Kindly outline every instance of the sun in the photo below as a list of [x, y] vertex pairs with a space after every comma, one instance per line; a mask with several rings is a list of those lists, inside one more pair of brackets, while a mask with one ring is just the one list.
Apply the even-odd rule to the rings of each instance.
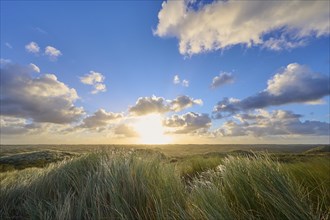
[[163, 120], [161, 116], [156, 114], [151, 114], [153, 115], [148, 115], [140, 118], [133, 124], [134, 128], [138, 134], [140, 141], [139, 139], [140, 144], [166, 144], [170, 142], [171, 138], [167, 135], [164, 134], [164, 128], [162, 124], [162, 120]]

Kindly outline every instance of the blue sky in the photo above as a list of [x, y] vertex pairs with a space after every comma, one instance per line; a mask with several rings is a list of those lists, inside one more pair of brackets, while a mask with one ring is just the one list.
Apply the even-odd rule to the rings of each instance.
[[[136, 121], [158, 120], [161, 125], [157, 134], [151, 134], [163, 140], [162, 136], [170, 136], [172, 143], [278, 143], [301, 143], [312, 142], [329, 143], [329, 67], [330, 63], [329, 46], [329, 2], [324, 1], [306, 2], [295, 2], [291, 4], [268, 2], [262, 4], [262, 9], [253, 2], [236, 3], [231, 0], [227, 2], [215, 1], [207, 2], [171, 1], [167, 2], [153, 1], [121, 1], [19, 2], [1, 1], [1, 78], [2, 104], [1, 120], [3, 131], [1, 135], [5, 143], [85, 143], [140, 143], [141, 136], [148, 140], [148, 127], [156, 125]], [[9, 85], [18, 86], [23, 84], [15, 83], [20, 76], [14, 69], [19, 66], [29, 72], [24, 85], [16, 90], [26, 94], [23, 98], [10, 90]], [[267, 105], [246, 107], [245, 99], [263, 92], [267, 92]], [[267, 81], [274, 79], [274, 89], [267, 89]], [[211, 88], [212, 82], [217, 75], [220, 84]], [[28, 49], [32, 41], [40, 50]], [[37, 66], [41, 71], [31, 71], [31, 64]], [[233, 99], [224, 105], [221, 101], [226, 97]], [[42, 85], [38, 78], [51, 78], [52, 82], [42, 80]], [[70, 90], [74, 89], [77, 97], [69, 96]], [[175, 74], [180, 78], [179, 83], [174, 83]], [[63, 92], [54, 92], [52, 88], [63, 89]], [[39, 118], [40, 114], [47, 111], [46, 117]], [[47, 107], [52, 106], [56, 118]], [[73, 114], [69, 105], [77, 108]], [[45, 77], [51, 73], [58, 78]], [[40, 90], [46, 94], [39, 99]], [[221, 81], [225, 75], [231, 80]], [[264, 102], [258, 95], [257, 102]], [[7, 103], [14, 103], [15, 110]], [[244, 118], [243, 114], [256, 117]], [[60, 119], [62, 112], [68, 112]], [[55, 103], [65, 103], [62, 107]], [[30, 105], [38, 106], [31, 110]], [[153, 119], [152, 114], [160, 115]], [[51, 47], [47, 54], [46, 47]], [[183, 80], [189, 82], [184, 85]]]

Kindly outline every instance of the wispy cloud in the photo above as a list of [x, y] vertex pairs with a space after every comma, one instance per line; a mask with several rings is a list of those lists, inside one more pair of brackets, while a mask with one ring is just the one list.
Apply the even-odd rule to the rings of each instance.
[[6, 42], [5, 45], [7, 48], [12, 49], [13, 49], [13, 47], [10, 43]]
[[29, 66], [32, 70], [33, 71], [39, 73], [40, 73], [40, 68], [36, 65], [32, 63], [30, 63]]
[[48, 32], [43, 29], [39, 27], [35, 27], [34, 29], [38, 32], [42, 34], [48, 34], [46, 33]]

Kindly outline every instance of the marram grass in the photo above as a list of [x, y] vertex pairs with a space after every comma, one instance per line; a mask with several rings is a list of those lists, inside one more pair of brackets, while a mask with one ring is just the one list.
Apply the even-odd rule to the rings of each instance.
[[[1, 214], [1, 219], [135, 219], [268, 219], [329, 219], [329, 195], [325, 196], [324, 193], [329, 193], [329, 189], [325, 182], [329, 180], [324, 176], [326, 172], [330, 171], [328, 166], [321, 167], [324, 171], [313, 172], [318, 164], [305, 167], [305, 171], [310, 173], [305, 177], [313, 180], [307, 182], [302, 181], [299, 164], [295, 167], [281, 164], [270, 159], [267, 155], [244, 157], [228, 157], [218, 161], [218, 166], [214, 167], [214, 160], [210, 161], [209, 169], [192, 168], [180, 167], [180, 163], [169, 163], [161, 154], [141, 151], [102, 151], [63, 161], [44, 168], [30, 168], [19, 171], [1, 173]], [[182, 170], [195, 174], [187, 181]], [[194, 161], [190, 164], [203, 164], [203, 168], [209, 166], [205, 163]]]

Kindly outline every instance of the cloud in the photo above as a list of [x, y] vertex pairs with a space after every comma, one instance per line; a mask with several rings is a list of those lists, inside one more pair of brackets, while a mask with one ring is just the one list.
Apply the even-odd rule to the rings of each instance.
[[32, 70], [33, 71], [39, 73], [40, 73], [40, 68], [36, 65], [32, 63], [30, 63], [29, 66]]
[[267, 49], [276, 51], [289, 50], [299, 47], [305, 46], [307, 44], [306, 39], [302, 39], [297, 41], [290, 41], [283, 36], [282, 35], [279, 39], [275, 38], [271, 38], [265, 41], [263, 45], [263, 47]]
[[47, 31], [46, 31], [39, 27], [36, 27], [33, 29], [42, 34], [47, 34]]
[[212, 81], [211, 86], [211, 88], [217, 88], [226, 84], [232, 83], [234, 82], [234, 78], [231, 73], [230, 73], [223, 72], [218, 75], [220, 76], [215, 76]]
[[94, 113], [94, 114], [83, 119], [82, 123], [77, 127], [79, 128], [83, 128], [96, 129], [100, 130], [108, 125], [110, 121], [114, 121], [123, 118], [123, 115], [119, 113], [107, 112], [103, 109], [99, 109], [99, 110]]
[[179, 50], [181, 54], [190, 55], [222, 49], [241, 44], [249, 47], [257, 45], [274, 50], [289, 49], [305, 45], [307, 37], [318, 37], [328, 35], [330, 31], [329, 16], [329, 1], [237, 1], [233, 0], [223, 1], [214, 1], [211, 3], [203, 5], [193, 0], [186, 0], [184, 1], [168, 1], [162, 3], [162, 8], [158, 14], [159, 21], [154, 34], [161, 37], [171, 36], [176, 37], [179, 41]]
[[170, 102], [170, 109], [173, 111], [177, 112], [190, 107], [194, 105], [202, 105], [203, 103], [204, 102], [200, 99], [194, 99], [184, 95], [183, 96], [179, 96]]
[[170, 108], [163, 97], [157, 97], [153, 95], [152, 97], [141, 97], [137, 100], [135, 105], [129, 108], [129, 113], [130, 113], [137, 116], [144, 115], [152, 113], [162, 113], [169, 112], [170, 110]]
[[211, 120], [208, 114], [201, 114], [192, 112], [188, 112], [188, 113], [181, 115], [174, 115], [168, 118], [164, 119], [163, 125], [166, 127], [171, 129], [170, 133], [184, 134], [189, 133], [199, 133], [197, 132], [203, 133], [207, 131], [210, 128], [211, 124]]
[[73, 104], [78, 98], [78, 96], [75, 89], [69, 87], [62, 82], [58, 81], [57, 77], [53, 74], [47, 74], [41, 75], [35, 78], [31, 77], [31, 68], [13, 64], [8, 64], [1, 68], [1, 82], [0, 86], [1, 92], [0, 98], [1, 104], [1, 115], [22, 118], [31, 120], [34, 122], [46, 122], [62, 124], [70, 123], [78, 121], [84, 113], [83, 107], [77, 107]]
[[25, 49], [30, 53], [35, 53], [33, 54], [39, 53], [40, 49], [40, 48], [37, 43], [33, 42], [31, 42], [25, 46]]
[[139, 136], [137, 132], [134, 129], [134, 128], [128, 125], [124, 124], [120, 124], [114, 128], [114, 134], [118, 135], [122, 137], [137, 137]]
[[185, 79], [182, 80], [182, 82], [179, 76], [180, 75], [175, 75], [173, 79], [173, 83], [177, 85], [181, 84], [181, 85], [185, 87], [189, 87], [189, 81]]
[[40, 125], [36, 126], [38, 125], [31, 123], [29, 124], [27, 120], [22, 118], [9, 117], [5, 116], [1, 116], [0, 119], [1, 135], [21, 135], [29, 133], [34, 131], [39, 128], [40, 128]]
[[168, 112], [174, 111], [177, 112], [190, 107], [197, 104], [202, 105], [203, 103], [201, 99], [194, 99], [187, 96], [179, 96], [176, 98], [172, 100], [166, 100], [162, 97], [151, 96], [153, 97], [139, 97], [135, 105], [129, 108], [129, 112], [134, 115], [141, 116], [141, 115], [145, 115], [153, 113], [157, 113], [162, 114]]
[[231, 121], [226, 122], [222, 127], [215, 131], [216, 134], [222, 136], [254, 136], [259, 137], [263, 136], [286, 135], [311, 135], [322, 136], [329, 135], [329, 123], [317, 121], [301, 121], [300, 119], [303, 115], [295, 114], [292, 111], [276, 110], [272, 112], [268, 112], [264, 110], [257, 110], [252, 114], [238, 114], [234, 116], [239, 122]]
[[12, 49], [13, 49], [12, 45], [10, 43], [6, 42], [5, 45], [7, 48]]
[[271, 78], [267, 83], [268, 85], [266, 89], [252, 96], [250, 96], [242, 100], [232, 99], [225, 98], [214, 107], [215, 118], [219, 118], [236, 113], [236, 112], [250, 110], [263, 108], [271, 106], [276, 106], [293, 103], [308, 103], [318, 101], [325, 96], [330, 95], [329, 84], [329, 77], [321, 74], [313, 72], [306, 66], [295, 63], [292, 63]]
[[56, 61], [58, 57], [62, 55], [61, 51], [57, 49], [56, 48], [51, 46], [47, 46], [45, 49], [45, 55], [49, 56], [50, 60], [55, 61]]
[[102, 74], [102, 73], [97, 72], [93, 71], [90, 71], [90, 73], [85, 75], [86, 76], [80, 77], [80, 79], [83, 84], [90, 85], [92, 85], [94, 88], [94, 90], [90, 93], [95, 94], [96, 94], [100, 92], [106, 92], [106, 85], [102, 82], [104, 82], [105, 78]]
[[173, 81], [174, 84], [180, 84], [180, 80], [181, 81], [178, 75], [175, 75]]
[[1, 67], [12, 63], [13, 62], [9, 59], [5, 59], [1, 58], [0, 61], [0, 63]]
[[189, 87], [189, 81], [184, 79], [182, 82], [182, 86], [187, 87]]

